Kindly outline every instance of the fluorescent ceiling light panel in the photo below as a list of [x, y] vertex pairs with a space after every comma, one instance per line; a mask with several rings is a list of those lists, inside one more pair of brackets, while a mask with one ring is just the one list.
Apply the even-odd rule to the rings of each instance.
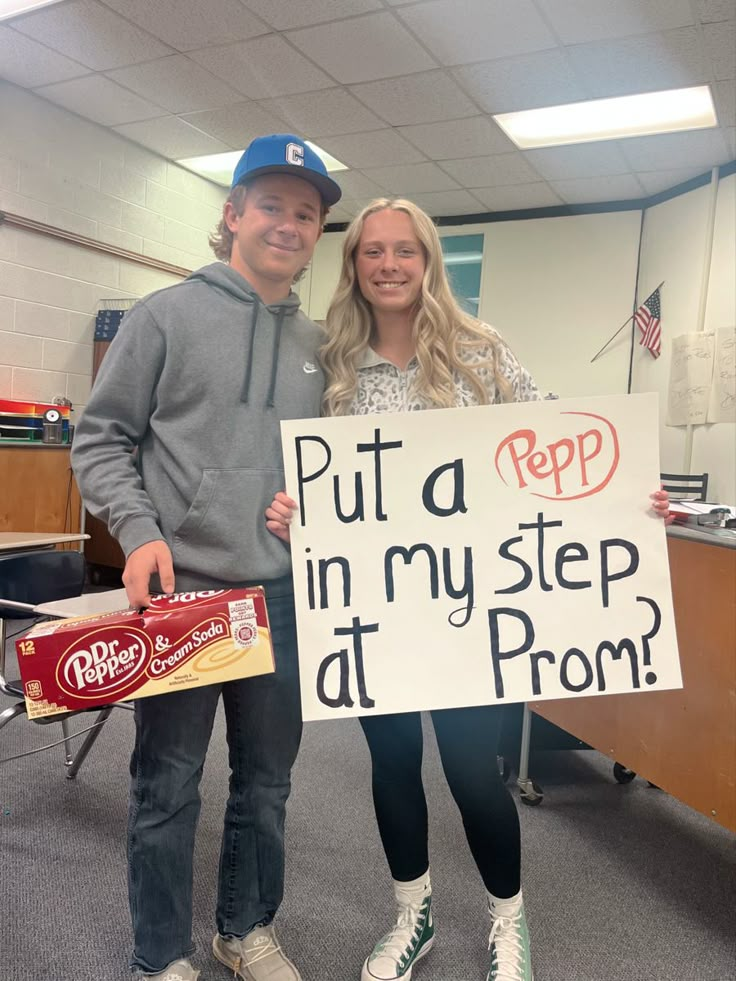
[[[230, 187], [233, 172], [244, 150], [237, 150], [217, 154], [181, 159], [177, 161], [178, 164], [216, 183], [226, 187]], [[311, 148], [324, 162], [328, 172], [347, 170], [347, 166], [343, 164], [310, 141], [305, 141]]]
[[55, 3], [61, 2], [59, 0], [0, 0], [0, 21]]
[[344, 164], [332, 156], [320, 147], [311, 141], [305, 139], [305, 143], [318, 155], [325, 165], [328, 172], [343, 171], [349, 168]]
[[582, 143], [713, 127], [718, 125], [709, 85], [694, 87], [603, 99], [497, 115], [492, 117], [519, 148], [525, 149]]
[[235, 167], [243, 152], [241, 149], [217, 154], [200, 156], [178, 160], [177, 163], [183, 167], [199, 175], [216, 183], [229, 188]]

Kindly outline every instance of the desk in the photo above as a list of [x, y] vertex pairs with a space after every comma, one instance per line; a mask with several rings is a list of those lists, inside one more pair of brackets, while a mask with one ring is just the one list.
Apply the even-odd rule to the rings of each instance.
[[727, 828], [736, 832], [736, 535], [673, 527], [668, 530], [668, 547], [676, 626], [684, 686], [681, 690], [544, 701], [529, 704], [532, 711], [560, 727]]
[[78, 543], [89, 538], [89, 535], [81, 533], [61, 533], [0, 531], [0, 551], [10, 551], [33, 550], [48, 548], [61, 544]]
[[39, 615], [43, 615], [64, 618], [99, 615], [128, 609], [129, 605], [125, 589], [117, 589], [83, 594], [79, 597], [47, 603], [43, 603], [35, 607], [34, 612]]

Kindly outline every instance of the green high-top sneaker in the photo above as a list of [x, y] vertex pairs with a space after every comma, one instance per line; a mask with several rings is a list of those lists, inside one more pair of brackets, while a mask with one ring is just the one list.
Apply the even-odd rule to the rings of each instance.
[[399, 902], [396, 924], [376, 945], [364, 964], [360, 981], [410, 981], [414, 964], [431, 950], [434, 940], [434, 927], [431, 910], [431, 892], [416, 904]]
[[529, 936], [524, 910], [523, 903], [519, 902], [517, 906], [500, 911], [494, 908], [493, 904], [489, 905], [492, 924], [488, 945], [490, 953], [490, 966], [486, 981], [533, 981]]

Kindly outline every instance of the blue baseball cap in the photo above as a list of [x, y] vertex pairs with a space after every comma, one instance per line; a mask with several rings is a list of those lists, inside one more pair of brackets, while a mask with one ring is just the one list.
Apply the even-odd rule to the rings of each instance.
[[340, 199], [342, 193], [338, 184], [329, 177], [325, 165], [318, 155], [300, 138], [291, 134], [275, 134], [255, 138], [242, 155], [233, 173], [232, 187], [247, 183], [256, 177], [272, 173], [283, 173], [298, 177], [312, 184], [318, 191], [325, 205], [332, 206]]

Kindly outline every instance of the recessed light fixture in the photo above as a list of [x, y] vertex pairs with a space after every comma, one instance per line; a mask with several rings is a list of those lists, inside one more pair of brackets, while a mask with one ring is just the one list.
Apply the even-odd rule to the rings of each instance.
[[0, 21], [26, 13], [51, 4], [60, 2], [60, 0], [0, 0]]
[[[226, 187], [230, 186], [234, 169], [244, 150], [237, 150], [217, 154], [181, 159], [177, 161], [178, 164], [214, 182]], [[322, 159], [328, 172], [347, 170], [347, 166], [310, 141], [305, 141], [310, 148]]]
[[601, 99], [497, 115], [492, 117], [519, 148], [525, 149], [582, 143], [713, 127], [718, 124], [709, 85], [695, 87], [647, 93], [621, 97]]

